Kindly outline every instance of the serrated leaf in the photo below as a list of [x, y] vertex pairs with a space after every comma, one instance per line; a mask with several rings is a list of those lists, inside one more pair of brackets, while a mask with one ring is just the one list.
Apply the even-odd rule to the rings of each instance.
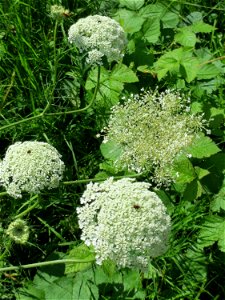
[[211, 173], [206, 169], [201, 168], [199, 167], [195, 167], [195, 171], [197, 175], [198, 179], [201, 179]]
[[131, 10], [139, 10], [144, 4], [145, 0], [119, 0], [119, 1], [122, 7], [123, 6], [124, 6]]
[[197, 78], [200, 80], [205, 79], [209, 79], [214, 78], [221, 74], [221, 69], [219, 68], [214, 64], [203, 64], [205, 65], [201, 65], [199, 69], [197, 74]]
[[184, 69], [185, 72], [184, 77], [185, 77], [187, 82], [189, 83], [195, 79], [197, 75], [199, 68], [199, 64], [198, 60], [194, 57], [188, 57], [186, 58], [181, 60], [181, 65]]
[[224, 181], [222, 186], [219, 192], [215, 195], [213, 200], [210, 206], [212, 210], [212, 211], [216, 212], [220, 212], [221, 209], [225, 211], [225, 181]]
[[188, 183], [184, 192], [184, 196], [183, 196], [186, 201], [193, 201], [200, 197], [203, 193], [204, 191], [202, 186], [198, 179], [194, 179], [192, 182]]
[[105, 158], [109, 160], [110, 160], [114, 161], [118, 159], [122, 152], [122, 148], [118, 144], [113, 141], [107, 141], [106, 143], [102, 143], [100, 147], [101, 152], [104, 157]]
[[190, 182], [196, 178], [196, 175], [195, 170], [192, 164], [188, 158], [184, 155], [179, 155], [174, 161], [171, 172], [176, 183], [179, 184], [189, 183]]
[[73, 278], [67, 277], [62, 277], [52, 283], [46, 291], [46, 300], [58, 299], [63, 300], [85, 299], [90, 299], [97, 300], [99, 297], [98, 289], [96, 285], [94, 285], [91, 281], [86, 278], [80, 273], [79, 275]]
[[[79, 244], [81, 245], [76, 246], [72, 249], [69, 252], [69, 253], [66, 258], [69, 259], [74, 259], [93, 260], [94, 262], [95, 256], [92, 250], [84, 244]], [[72, 273], [74, 273], [85, 270], [91, 266], [92, 264], [92, 262], [87, 262], [89, 263], [67, 263], [66, 265], [65, 274]]]
[[205, 23], [201, 20], [196, 22], [192, 25], [191, 26], [191, 30], [195, 33], [209, 33], [214, 31], [215, 29], [215, 27], [206, 23]]
[[[136, 82], [138, 79], [134, 72], [126, 66], [122, 64], [115, 66], [112, 71], [108, 71], [103, 67], [101, 67], [100, 76], [100, 87], [96, 97], [96, 105], [102, 106], [107, 108], [111, 107], [119, 102], [119, 96], [122, 91], [124, 87], [124, 83]], [[97, 68], [91, 70], [85, 85], [86, 90], [89, 91], [95, 88], [96, 84], [97, 76]]]
[[164, 28], [175, 28], [179, 21], [179, 16], [175, 13], [170, 10], [169, 10], [167, 6], [161, 3], [158, 3], [154, 4], [150, 4], [145, 6], [140, 9], [139, 14], [140, 15], [145, 18], [147, 19], [150, 18], [156, 18], [162, 22]]
[[180, 63], [183, 53], [183, 49], [181, 48], [168, 52], [161, 56], [155, 64], [155, 70], [157, 73], [159, 81], [160, 80], [169, 72], [172, 73], [179, 73]]
[[195, 45], [197, 41], [197, 39], [195, 33], [191, 31], [192, 30], [188, 27], [185, 27], [178, 29], [178, 33], [176, 34], [175, 35], [174, 40], [175, 38], [175, 41], [185, 47], [188, 47], [193, 48]]
[[124, 83], [131, 83], [140, 81], [138, 79], [138, 78], [134, 72], [129, 68], [125, 65], [123, 64], [119, 64], [114, 67], [111, 73], [110, 78], [112, 80]]
[[115, 20], [117, 20], [121, 25], [124, 29], [126, 33], [128, 33], [132, 34], [141, 30], [141, 28], [145, 20], [144, 18], [134, 11], [130, 11], [125, 9], [119, 9], [115, 15]]
[[216, 242], [218, 242], [218, 246], [221, 251], [225, 253], [225, 219], [221, 217], [216, 215], [211, 215], [213, 216], [208, 216], [203, 224], [198, 238], [199, 242], [198, 244], [202, 248], [213, 245]]
[[135, 289], [141, 289], [142, 285], [142, 280], [140, 274], [141, 273], [137, 270], [127, 270], [123, 272], [123, 279], [124, 291], [129, 291]]
[[151, 17], [153, 18], [148, 18], [143, 25], [143, 38], [147, 40], [150, 43], [155, 43], [157, 42], [160, 35], [160, 20], [156, 17]]
[[192, 144], [191, 146], [186, 148], [186, 151], [190, 154], [195, 158], [200, 158], [198, 159], [209, 157], [221, 151], [215, 143], [208, 137], [203, 134], [199, 134], [195, 139]]

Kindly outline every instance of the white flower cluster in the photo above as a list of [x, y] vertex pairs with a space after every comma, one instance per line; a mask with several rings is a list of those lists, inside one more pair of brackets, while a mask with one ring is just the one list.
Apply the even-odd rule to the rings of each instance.
[[148, 190], [150, 184], [142, 182], [137, 182], [130, 178], [125, 178], [117, 181], [113, 181], [113, 177], [101, 183], [89, 183], [80, 201], [84, 206], [77, 208], [79, 226], [82, 231], [81, 239], [89, 246], [93, 245], [96, 255], [96, 262], [100, 264], [107, 259], [113, 260], [119, 268], [128, 267], [136, 267], [142, 269], [146, 269], [151, 257], [156, 257], [166, 252], [168, 245], [168, 238], [170, 230], [170, 218], [166, 212], [166, 208], [159, 197], [155, 193]]
[[45, 188], [51, 189], [52, 188], [58, 187], [60, 181], [64, 170], [65, 166], [61, 159], [61, 156], [55, 148], [47, 143], [34, 141], [26, 141], [24, 142], [18, 142], [10, 146], [0, 164], [0, 182], [5, 188], [8, 194], [16, 198], [22, 197], [21, 192], [38, 193]]
[[104, 128], [105, 136], [103, 142], [113, 141], [121, 147], [122, 153], [115, 162], [115, 166], [119, 168], [127, 168], [139, 173], [144, 171], [153, 172], [153, 179], [159, 186], [163, 184], [168, 185], [175, 179], [171, 177], [171, 169], [174, 160], [177, 155], [182, 153], [185, 147], [189, 146], [200, 130], [204, 129], [204, 121], [201, 114], [201, 116], [191, 114], [189, 104], [190, 100], [185, 98], [177, 92], [167, 90], [161, 94], [157, 90], [154, 92], [146, 92], [140, 95], [133, 95], [123, 104], [119, 104], [113, 107], [111, 116], [107, 128]]
[[109, 17], [97, 15], [87, 16], [89, 17], [79, 19], [78, 21], [69, 28], [68, 36], [69, 42], [73, 43], [77, 47], [81, 53], [84, 52], [87, 56], [86, 60], [88, 64], [93, 65], [98, 64], [102, 64], [102, 59], [105, 55], [109, 62], [116, 61], [120, 60], [123, 56], [123, 51], [127, 43], [126, 37], [123, 28], [119, 24], [119, 23]]

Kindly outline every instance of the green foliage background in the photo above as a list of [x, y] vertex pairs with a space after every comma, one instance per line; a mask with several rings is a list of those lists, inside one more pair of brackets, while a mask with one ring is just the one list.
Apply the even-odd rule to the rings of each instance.
[[[113, 144], [105, 146], [100, 144], [103, 139], [95, 137], [107, 123], [111, 106], [120, 102], [123, 96], [139, 92], [142, 87], [146, 89], [178, 89], [191, 98], [191, 112], [204, 114], [209, 123], [208, 136], [203, 136], [190, 147], [191, 158], [183, 157], [176, 161], [174, 171], [179, 170], [179, 180], [168, 190], [156, 191], [167, 207], [173, 223], [169, 251], [163, 256], [153, 260], [147, 273], [141, 273], [137, 270], [127, 270], [118, 271], [112, 262], [105, 262], [101, 267], [91, 263], [66, 264], [1, 272], [0, 287], [0, 298], [21, 300], [80, 299], [224, 299], [225, 235], [225, 188], [224, 173], [225, 167], [224, 134], [225, 101], [224, 96], [225, 58], [224, 17], [225, 1], [143, 0], [92, 0], [63, 1], [1, 0], [0, 6], [0, 154], [2, 159], [7, 148], [16, 141], [36, 140], [50, 143], [62, 154], [66, 167], [64, 181], [57, 190], [43, 193], [37, 197], [25, 194], [22, 199], [11, 199], [2, 188], [0, 198], [0, 267], [16, 266], [66, 258], [92, 260], [92, 251], [81, 243], [76, 213], [76, 208], [87, 183], [91, 180], [103, 180], [110, 176], [136, 176], [125, 171], [119, 173], [113, 167], [112, 161], [116, 159], [119, 150]], [[67, 43], [67, 29], [80, 18], [93, 14], [108, 15], [119, 22], [127, 34], [128, 46], [122, 63], [101, 66], [100, 87], [94, 104], [83, 113], [69, 113], [90, 104], [97, 80], [97, 69], [87, 69], [79, 53]], [[24, 246], [11, 243], [4, 234], [8, 224], [21, 214], [27, 220], [32, 232], [28, 245]], [[56, 21], [50, 17], [50, 6], [59, 3], [72, 12]], [[150, 180], [144, 176], [139, 179]]]

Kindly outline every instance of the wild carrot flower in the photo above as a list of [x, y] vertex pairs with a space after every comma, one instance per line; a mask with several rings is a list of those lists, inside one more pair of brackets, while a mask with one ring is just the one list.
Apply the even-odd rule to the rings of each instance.
[[80, 52], [87, 55], [86, 62], [91, 65], [98, 64], [102, 64], [103, 57], [107, 58], [108, 62], [119, 61], [123, 56], [123, 51], [125, 47], [127, 42], [125, 34], [123, 28], [119, 24], [119, 23], [109, 17], [97, 15], [89, 16], [88, 17], [79, 19], [78, 21], [69, 28], [68, 36], [69, 42], [74, 44], [78, 48]]
[[55, 148], [47, 143], [34, 141], [26, 141], [24, 142], [17, 142], [9, 147], [0, 165], [0, 182], [5, 188], [8, 194], [16, 198], [22, 197], [21, 192], [38, 193], [45, 188], [50, 189], [58, 187], [60, 181], [65, 167], [61, 159], [61, 156]]
[[142, 269], [147, 267], [151, 257], [156, 257], [166, 252], [168, 245], [168, 238], [170, 230], [170, 218], [166, 212], [166, 208], [158, 196], [153, 192], [149, 191], [150, 184], [143, 182], [135, 182], [135, 180], [129, 178], [125, 178], [117, 181], [113, 181], [113, 177], [101, 183], [89, 183], [80, 201], [84, 206], [77, 208], [79, 226], [82, 231], [81, 239], [89, 246], [93, 245], [96, 255], [96, 262], [100, 264], [107, 259], [111, 259], [117, 264], [119, 268], [126, 267], [136, 267]]
[[25, 221], [21, 219], [16, 219], [16, 220], [10, 223], [7, 230], [6, 229], [6, 234], [8, 235], [10, 239], [17, 243], [21, 244], [25, 244], [27, 241], [29, 237], [29, 228], [27, 225], [26, 221]]
[[122, 104], [118, 104], [112, 108], [111, 115], [108, 125], [104, 130], [105, 134], [104, 143], [108, 141], [113, 141], [121, 147], [122, 153], [115, 162], [115, 166], [119, 168], [126, 168], [138, 172], [153, 172], [153, 180], [159, 185], [164, 184], [169, 185], [173, 179], [170, 171], [176, 156], [182, 153], [186, 147], [190, 145], [199, 132], [204, 128], [204, 121], [202, 115], [195, 115], [190, 113], [189, 100], [177, 92], [167, 90], [161, 94], [157, 90], [154, 92], [146, 92], [140, 95], [131, 95], [129, 99]]

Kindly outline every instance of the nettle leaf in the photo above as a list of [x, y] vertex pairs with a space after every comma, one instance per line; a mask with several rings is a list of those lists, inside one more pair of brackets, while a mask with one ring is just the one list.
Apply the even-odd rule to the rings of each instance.
[[119, 1], [122, 7], [123, 6], [124, 6], [128, 8], [129, 9], [134, 10], [138, 10], [144, 5], [145, 1], [146, 0], [119, 0]]
[[[91, 249], [87, 246], [85, 244], [81, 244], [77, 246], [76, 246], [72, 249], [69, 252], [69, 253], [66, 258], [69, 259], [74, 259], [93, 260], [94, 262], [95, 258], [95, 255], [92, 249]], [[82, 271], [88, 268], [92, 265], [92, 262], [87, 262], [89, 263], [67, 263], [66, 266], [65, 270], [65, 274], [71, 273], [75, 273], [79, 271]]]
[[214, 215], [206, 217], [205, 221], [201, 228], [198, 239], [198, 243], [201, 248], [207, 247], [212, 245], [216, 242], [218, 242], [218, 246], [221, 251], [225, 253], [225, 219], [217, 215]]
[[150, 43], [155, 43], [158, 41], [160, 34], [160, 20], [156, 17], [152, 17], [154, 18], [148, 18], [145, 22], [142, 29], [143, 33], [143, 38], [145, 39]]
[[203, 134], [199, 134], [195, 139], [192, 144], [191, 146], [186, 148], [186, 151], [190, 154], [195, 158], [200, 158], [198, 159], [209, 157], [221, 151], [215, 143], [208, 137]]
[[196, 35], [195, 34], [191, 29], [190, 27], [183, 27], [178, 29], [178, 33], [175, 34], [174, 38], [175, 42], [179, 43], [180, 44], [185, 47], [188, 47], [193, 48], [195, 45], [197, 41]]
[[128, 33], [132, 34], [141, 30], [141, 28], [145, 20], [142, 16], [140, 16], [137, 12], [124, 9], [119, 9], [115, 15], [115, 20], [119, 22], [124, 29], [126, 33]]

